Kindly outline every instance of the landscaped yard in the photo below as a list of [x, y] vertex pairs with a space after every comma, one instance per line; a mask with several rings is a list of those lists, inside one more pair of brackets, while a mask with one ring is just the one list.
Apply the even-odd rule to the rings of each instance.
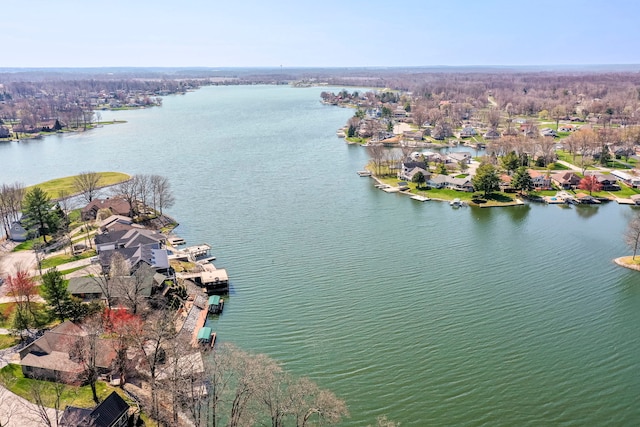
[[68, 255], [58, 255], [47, 258], [42, 261], [41, 266], [43, 270], [52, 268], [70, 262], [88, 258], [92, 257], [96, 255], [96, 251], [92, 249], [93, 250], [88, 250], [79, 255], [75, 256], [70, 254]]
[[[0, 303], [0, 328], [11, 329], [13, 325], [13, 320], [16, 309], [16, 302]], [[46, 326], [49, 322], [50, 317], [45, 303], [40, 303], [32, 302], [31, 307], [39, 327]]]
[[[41, 388], [44, 399], [44, 404], [48, 407], [54, 407], [56, 394], [55, 388], [57, 384], [52, 382], [29, 379], [24, 377], [20, 365], [13, 364], [9, 364], [0, 370], [3, 382], [6, 388], [17, 395], [22, 397], [27, 400], [35, 403], [32, 391], [35, 388]], [[60, 404], [60, 408], [63, 409], [68, 405], [86, 408], [91, 408], [95, 406], [92, 396], [91, 388], [87, 385], [83, 387], [64, 385]], [[98, 381], [96, 385], [98, 397], [102, 400], [106, 398], [112, 391], [117, 390], [125, 400], [130, 401], [122, 392], [104, 382]]]

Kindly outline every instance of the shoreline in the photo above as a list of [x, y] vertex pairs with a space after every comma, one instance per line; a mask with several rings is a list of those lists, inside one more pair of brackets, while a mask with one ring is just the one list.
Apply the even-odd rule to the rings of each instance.
[[[495, 208], [506, 207], [523, 206], [527, 204], [521, 199], [515, 199], [514, 201], [501, 204], [493, 204], [489, 205], [481, 204], [474, 203], [470, 201], [464, 200], [464, 203], [470, 206], [481, 208]], [[439, 197], [433, 197], [423, 196], [428, 198], [428, 201], [447, 202], [452, 202], [455, 198], [446, 199]], [[404, 191], [394, 191], [394, 193], [402, 194], [410, 197], [420, 195], [409, 190]], [[380, 180], [380, 179], [373, 174], [369, 176], [376, 181], [377, 185], [388, 185]]]
[[619, 266], [629, 269], [637, 271], [640, 271], [640, 264], [629, 264], [624, 261], [625, 259], [629, 259], [633, 257], [631, 256], [622, 256], [624, 257], [620, 257], [613, 259], [613, 262]]

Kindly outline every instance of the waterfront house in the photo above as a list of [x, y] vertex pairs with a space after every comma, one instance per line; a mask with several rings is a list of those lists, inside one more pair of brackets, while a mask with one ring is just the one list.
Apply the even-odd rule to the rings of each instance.
[[132, 274], [144, 263], [161, 272], [167, 272], [170, 267], [168, 252], [165, 248], [158, 248], [156, 244], [149, 244], [126, 248], [120, 248], [98, 252], [98, 259], [104, 273], [108, 273], [113, 255], [117, 253], [121, 255], [128, 265]]
[[[82, 327], [70, 321], [66, 321], [46, 332], [40, 337], [19, 351], [22, 372], [26, 378], [39, 379], [79, 385], [83, 383], [82, 373], [86, 370], [81, 358], [81, 350], [89, 334]], [[96, 365], [100, 373], [108, 373], [115, 356], [114, 346], [110, 339], [96, 338], [97, 352]]]
[[640, 177], [621, 171], [617, 170], [613, 170], [610, 175], [612, 175], [625, 184], [633, 188], [640, 188]]
[[611, 175], [606, 175], [601, 173], [591, 172], [587, 172], [584, 176], [595, 176], [597, 180], [601, 186], [601, 191], [620, 191], [620, 187], [615, 176], [610, 174]]
[[470, 179], [466, 177], [461, 178], [457, 178], [446, 175], [438, 174], [435, 175], [431, 175], [427, 181], [427, 184], [431, 187], [438, 189], [446, 188], [451, 189], [458, 191], [474, 192], [473, 185]]
[[135, 224], [131, 217], [120, 215], [112, 215], [100, 222], [99, 227], [99, 232], [103, 234], [112, 232], [125, 230], [129, 230], [133, 228], [143, 229], [143, 225]]
[[108, 198], [106, 199], [94, 199], [82, 209], [81, 214], [83, 220], [88, 221], [97, 219], [98, 213], [101, 210], [106, 210], [112, 215], [119, 215], [126, 216], [130, 214], [131, 208], [129, 202], [122, 198]]
[[552, 183], [562, 189], [575, 189], [579, 185], [580, 179], [575, 173], [567, 171], [551, 174], [551, 179]]
[[528, 172], [532, 180], [532, 183], [535, 190], [546, 190], [551, 189], [551, 180], [550, 176], [546, 173], [541, 172], [537, 170], [529, 169]]
[[466, 177], [457, 178], [449, 178], [449, 183], [448, 188], [458, 191], [473, 192], [474, 188], [472, 183], [470, 179]]
[[166, 235], [149, 229], [136, 229], [122, 230], [97, 234], [94, 239], [96, 246], [96, 250], [98, 253], [119, 248], [131, 248], [143, 245], [155, 245], [156, 249], [165, 247], [167, 239]]
[[425, 181], [428, 180], [431, 174], [426, 170], [422, 168], [418, 167], [416, 167], [412, 169], [405, 173], [404, 170], [399, 175], [400, 179], [412, 182], [414, 177], [418, 172], [422, 173], [425, 178]]
[[421, 169], [426, 172], [427, 166], [424, 161], [419, 161], [415, 160], [408, 158], [402, 162], [401, 167], [398, 172], [398, 177], [401, 179], [405, 179], [410, 180], [407, 176], [412, 170], [417, 168]]
[[477, 131], [471, 126], [466, 126], [461, 130], [460, 134], [460, 138], [465, 138], [472, 137], [477, 135]]
[[513, 190], [512, 183], [512, 178], [510, 175], [506, 174], [502, 174], [500, 177], [499, 188], [500, 186], [501, 191], [506, 191]]
[[408, 141], [415, 141], [413, 142], [422, 141], [423, 139], [423, 132], [421, 131], [403, 131], [402, 138], [403, 140]]
[[466, 164], [470, 164], [472, 159], [471, 153], [469, 152], [452, 152], [447, 155], [447, 163], [451, 162], [456, 163], [465, 162]]
[[81, 408], [68, 405], [62, 414], [59, 424], [60, 427], [123, 427], [128, 425], [130, 406], [114, 390], [110, 395], [93, 409]]

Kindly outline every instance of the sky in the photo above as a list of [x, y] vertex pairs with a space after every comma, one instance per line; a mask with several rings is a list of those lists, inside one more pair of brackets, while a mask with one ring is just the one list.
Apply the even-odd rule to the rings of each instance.
[[636, 22], [640, 14], [640, 1], [636, 0], [365, 0], [172, 0], [117, 0], [99, 1], [77, 0], [0, 0], [0, 67], [339, 67], [374, 67], [419, 66], [640, 64], [640, 25]]

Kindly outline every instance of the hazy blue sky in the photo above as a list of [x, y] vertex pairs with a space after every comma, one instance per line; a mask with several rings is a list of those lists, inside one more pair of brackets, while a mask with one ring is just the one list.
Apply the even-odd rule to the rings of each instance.
[[171, 0], [2, 0], [0, 6], [0, 67], [185, 66], [229, 67], [236, 66], [332, 66], [529, 65], [586, 64], [640, 64], [640, 1], [636, 0], [394, 0], [297, 0]]

